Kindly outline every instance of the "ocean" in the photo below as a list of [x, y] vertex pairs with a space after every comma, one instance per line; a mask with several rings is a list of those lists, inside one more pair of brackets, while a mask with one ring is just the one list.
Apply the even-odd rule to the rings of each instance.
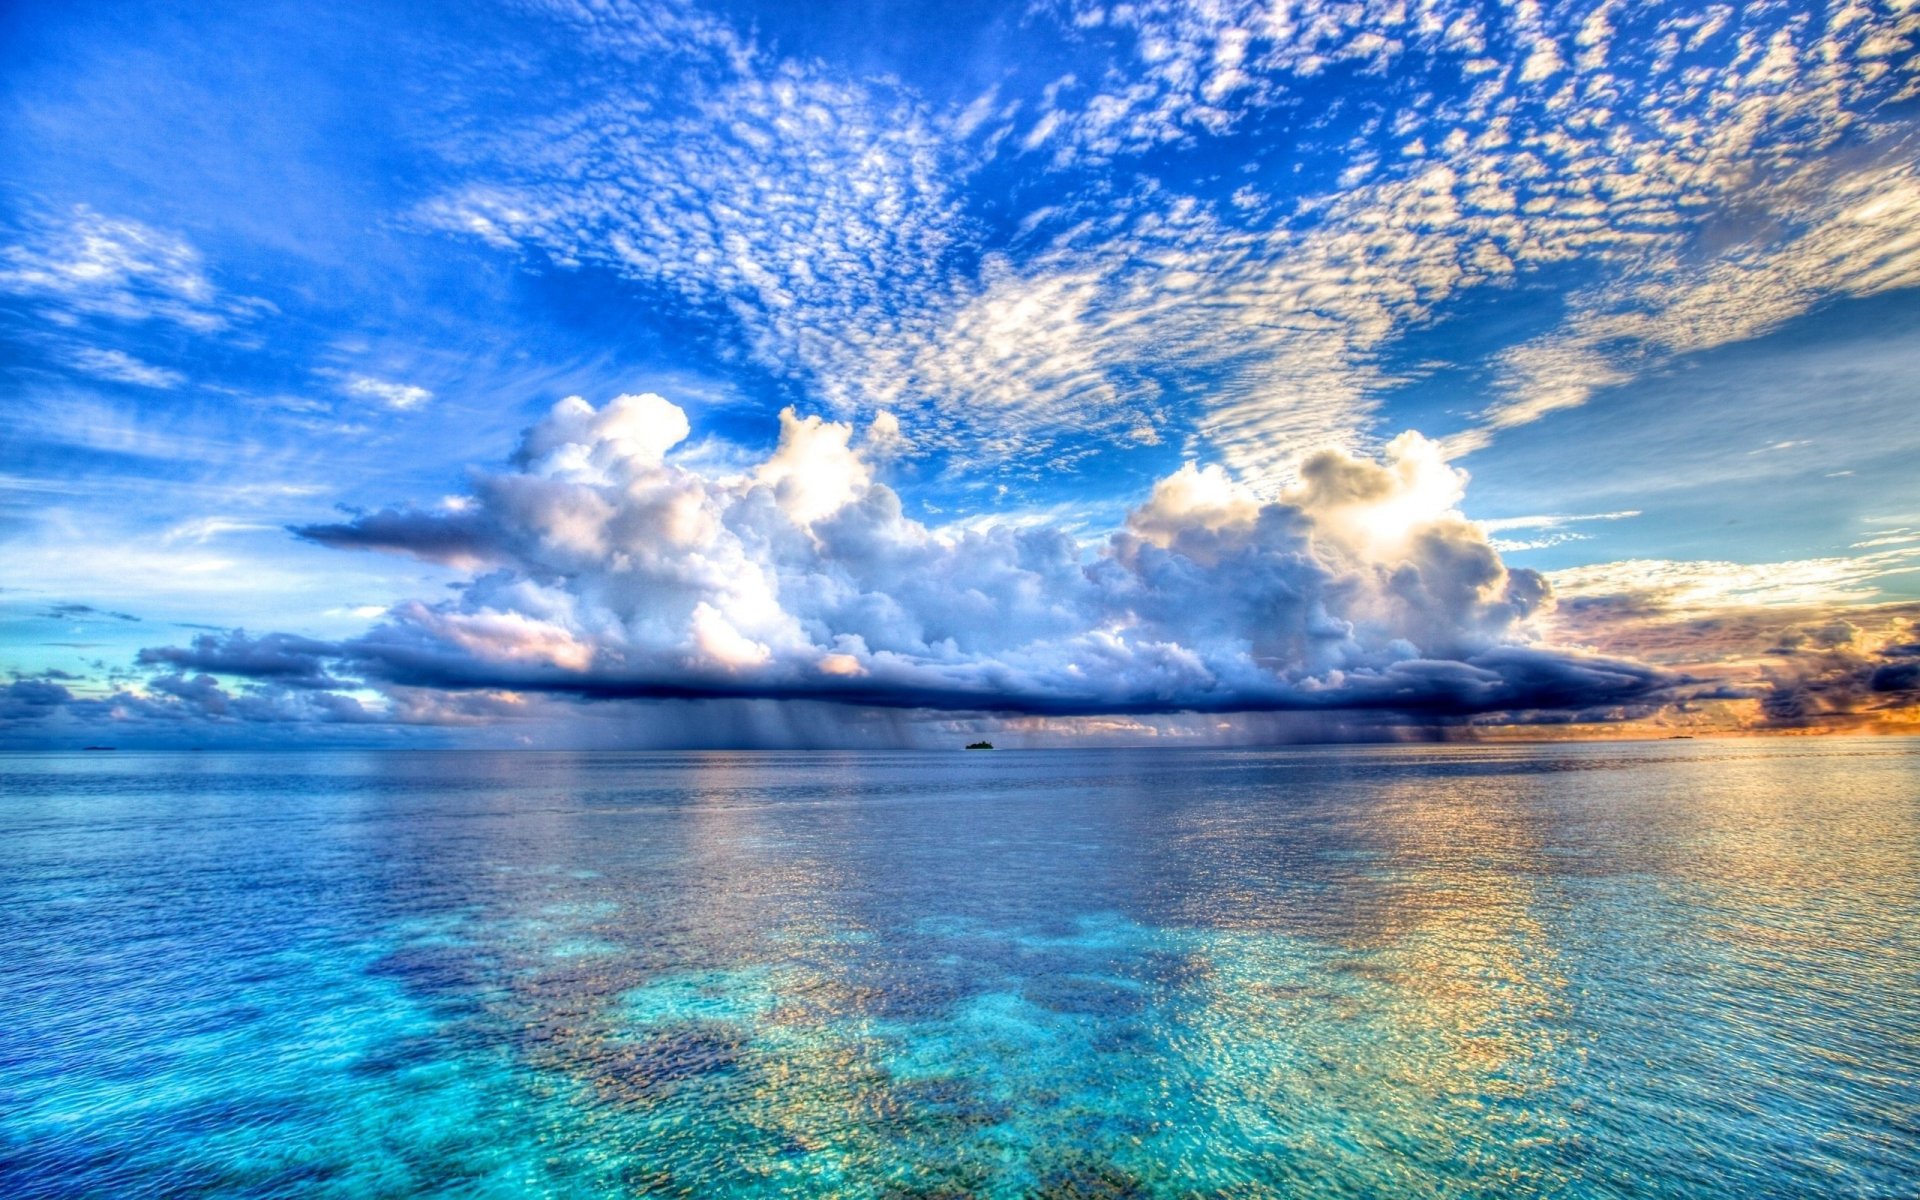
[[1920, 741], [1884, 738], [1313, 749], [661, 754], [501, 752], [0, 754], [0, 1196], [1393, 1197], [1910, 1197], [1920, 1194]]

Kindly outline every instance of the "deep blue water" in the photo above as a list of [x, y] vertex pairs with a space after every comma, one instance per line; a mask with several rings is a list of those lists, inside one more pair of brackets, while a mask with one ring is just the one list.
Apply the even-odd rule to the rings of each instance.
[[1910, 1197], [1920, 1193], [1920, 741], [1879, 739], [1249, 752], [1000, 752], [968, 754], [119, 753], [0, 755], [0, 1196], [1217, 1196]]

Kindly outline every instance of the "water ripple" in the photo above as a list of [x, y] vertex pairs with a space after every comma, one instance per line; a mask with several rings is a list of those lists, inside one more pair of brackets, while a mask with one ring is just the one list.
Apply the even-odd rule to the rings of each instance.
[[1907, 1197], [1920, 1177], [1920, 752], [1889, 740], [1263, 752], [940, 755], [619, 754], [15, 755], [0, 757], [0, 984], [0, 1193], [9, 1196], [955, 1196]]

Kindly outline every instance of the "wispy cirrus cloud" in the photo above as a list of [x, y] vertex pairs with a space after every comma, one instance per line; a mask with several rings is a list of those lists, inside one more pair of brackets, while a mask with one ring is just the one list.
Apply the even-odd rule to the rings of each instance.
[[68, 326], [83, 316], [133, 322], [162, 321], [205, 334], [266, 310], [263, 301], [222, 291], [209, 276], [201, 253], [184, 238], [134, 220], [104, 215], [83, 204], [61, 214], [40, 214], [27, 220], [0, 253], [0, 291], [31, 299], [49, 319]]
[[1566, 527], [1572, 525], [1599, 521], [1608, 522], [1640, 517], [1640, 510], [1623, 510], [1614, 512], [1583, 514], [1550, 514], [1481, 520], [1477, 523], [1490, 534], [1531, 531], [1528, 537], [1492, 537], [1489, 544], [1502, 553], [1547, 548], [1573, 541], [1585, 540], [1592, 535]]
[[1632, 597], [1653, 601], [1668, 612], [1695, 612], [1737, 606], [1779, 606], [1834, 605], [1865, 602], [1880, 598], [1884, 579], [1920, 569], [1920, 546], [1907, 546], [1858, 555], [1757, 563], [1692, 560], [1630, 560], [1600, 563], [1548, 572], [1556, 590], [1565, 599]]
[[413, 410], [425, 404], [433, 398], [433, 392], [423, 387], [360, 374], [351, 374], [344, 377], [341, 386], [350, 395], [376, 400], [390, 408], [401, 411]]
[[180, 372], [145, 363], [122, 351], [83, 347], [73, 350], [68, 356], [73, 365], [82, 371], [98, 378], [162, 390], [174, 389], [185, 382], [186, 377]]

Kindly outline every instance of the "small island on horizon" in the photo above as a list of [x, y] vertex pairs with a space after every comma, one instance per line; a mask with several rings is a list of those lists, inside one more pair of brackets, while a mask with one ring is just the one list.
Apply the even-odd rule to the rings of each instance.
[[994, 748], [991, 742], [985, 740], [969, 744], [964, 748], [967, 750], [992, 750]]

